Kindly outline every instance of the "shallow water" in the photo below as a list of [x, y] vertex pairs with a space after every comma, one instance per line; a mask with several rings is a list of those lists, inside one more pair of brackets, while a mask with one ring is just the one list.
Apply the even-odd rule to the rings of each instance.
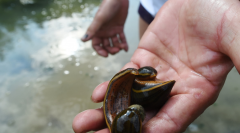
[[[0, 1], [0, 95], [0, 133], [11, 133], [15, 132], [24, 133], [60, 133], [73, 132], [71, 127], [74, 116], [78, 113], [87, 109], [100, 107], [102, 104], [93, 103], [90, 99], [93, 89], [100, 83], [109, 79], [125, 64], [129, 61], [131, 56], [136, 48], [139, 41], [138, 34], [138, 17], [137, 13], [138, 1], [130, 1], [129, 15], [126, 23], [125, 30], [129, 46], [129, 53], [121, 52], [116, 55], [105, 58], [99, 56], [92, 50], [90, 42], [84, 43], [79, 40], [84, 33], [98, 8], [100, 0], [41, 0], [37, 1], [29, 0], [21, 0], [22, 4], [15, 0], [11, 0], [9, 3], [5, 1]], [[216, 103], [210, 107], [194, 122], [189, 127], [186, 132], [207, 133], [236, 133], [240, 132], [240, 109], [239, 102], [240, 100], [239, 75], [234, 68], [229, 75], [225, 85]], [[35, 3], [28, 5], [22, 5], [28, 3]]]

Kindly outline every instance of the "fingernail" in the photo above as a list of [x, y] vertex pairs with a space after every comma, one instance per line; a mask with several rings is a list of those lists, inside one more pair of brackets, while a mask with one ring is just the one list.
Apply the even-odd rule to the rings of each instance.
[[126, 47], [124, 48], [123, 48], [126, 53], [128, 50], [128, 48]]
[[88, 34], [85, 34], [81, 39], [85, 40], [86, 39], [88, 38]]
[[95, 109], [99, 110], [102, 110], [103, 106], [102, 106], [98, 108]]
[[93, 100], [92, 96], [91, 94], [91, 98], [90, 98], [92, 102], [97, 103], [97, 102]]
[[109, 55], [105, 54], [107, 53], [101, 50], [97, 52], [99, 53], [98, 54], [104, 57], [107, 57]]
[[128, 50], [128, 46], [122, 45], [120, 45], [121, 49], [123, 49], [126, 53]]
[[129, 47], [127, 45], [126, 49], [126, 53], [128, 51]]

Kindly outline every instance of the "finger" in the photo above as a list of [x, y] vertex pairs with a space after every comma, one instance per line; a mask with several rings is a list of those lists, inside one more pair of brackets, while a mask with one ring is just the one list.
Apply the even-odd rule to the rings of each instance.
[[103, 1], [99, 8], [99, 9], [96, 14], [92, 22], [88, 28], [85, 34], [81, 39], [83, 40], [81, 41], [87, 41], [91, 39], [102, 26], [103, 25], [113, 17], [114, 17], [114, 16], [118, 10], [120, 6], [120, 1]]
[[73, 122], [72, 127], [75, 133], [77, 133], [88, 132], [88, 131], [101, 129], [106, 127], [105, 120], [103, 113], [103, 112], [102, 108], [98, 109], [95, 109], [87, 110], [78, 114], [74, 119]]
[[109, 129], [105, 128], [106, 129], [103, 129], [99, 131], [95, 132], [96, 133], [110, 133]]
[[[111, 38], [109, 38], [107, 42], [106, 40], [108, 39], [103, 39], [105, 40], [103, 44], [103, 48], [107, 50], [107, 52], [113, 55], [114, 54], [118, 52], [119, 52], [120, 49], [116, 47], [113, 47]], [[112, 45], [112, 46], [111, 47], [111, 45]]]
[[134, 62], [130, 62], [126, 64], [121, 70], [123, 70], [129, 68], [134, 68], [139, 69], [140, 68], [138, 64], [135, 64]]
[[128, 45], [124, 34], [123, 32], [117, 35], [119, 39], [120, 43], [120, 47], [126, 51], [127, 53], [128, 49]]
[[116, 36], [118, 35], [114, 36], [111, 38], [113, 46], [114, 47], [118, 47], [116, 48], [123, 49], [120, 47], [120, 43], [118, 37]]
[[103, 41], [103, 45], [106, 47], [110, 47], [110, 45], [111, 47], [110, 42], [108, 38], [104, 38]]
[[[152, 132], [156, 131], [169, 132], [184, 132], [188, 125], [194, 121], [205, 109], [215, 101], [218, 94], [218, 93], [215, 88], [213, 88], [211, 84], [207, 84], [206, 82], [202, 82], [203, 85], [204, 83], [204, 88], [206, 87], [207, 88], [204, 92], [202, 88], [196, 88], [192, 89], [186, 86], [180, 88], [185, 88], [186, 91], [188, 91], [187, 94], [180, 94], [172, 96], [167, 102], [161, 109], [155, 117], [154, 117], [144, 125], [143, 132]], [[181, 81], [177, 81], [176, 84], [173, 89], [176, 89], [176, 87], [180, 87]], [[196, 84], [196, 81], [195, 83], [192, 84]]]
[[[189, 101], [186, 101], [186, 99], [182, 99], [178, 97], [174, 97], [174, 99], [169, 99], [169, 100], [155, 117], [154, 117], [145, 124], [143, 128], [143, 132], [150, 132], [150, 133], [155, 131], [170, 132], [184, 132], [185, 128], [186, 130], [187, 125], [184, 124], [190, 124], [188, 119], [192, 119], [194, 115], [190, 114], [190, 112], [193, 113], [192, 111], [189, 112], [189, 104], [190, 103], [185, 103]], [[172, 114], [174, 109], [177, 109], [177, 113], [176, 111], [175, 113], [183, 115], [180, 117]], [[172, 104], [178, 104], [182, 103], [182, 107], [178, 107], [178, 105], [171, 105]], [[170, 105], [171, 107], [173, 109], [167, 109], [165, 108], [170, 108]], [[176, 100], [181, 100], [178, 102], [176, 102]], [[185, 121], [180, 121], [180, 119], [184, 120]], [[187, 108], [185, 109], [181, 108], [183, 107]], [[190, 104], [191, 106], [190, 107], [194, 105]], [[188, 118], [191, 117], [192, 117], [192, 118]], [[187, 119], [188, 121], [186, 121]]]
[[103, 100], [109, 83], [109, 81], [105, 81], [107, 82], [104, 82], [98, 85], [94, 90], [92, 94], [92, 101], [96, 102], [96, 103], [104, 101]]
[[96, 38], [96, 37], [92, 39], [92, 46], [95, 51], [101, 56], [106, 57], [108, 56], [108, 52], [101, 46], [102, 40], [100, 38]]
[[145, 113], [146, 115], [142, 124], [144, 125], [157, 114], [159, 110], [155, 109], [145, 109]]
[[91, 39], [92, 39], [92, 38], [100, 28], [102, 26], [103, 22], [101, 21], [98, 22], [97, 19], [94, 19], [88, 28], [86, 32], [81, 39], [84, 43], [85, 42]]

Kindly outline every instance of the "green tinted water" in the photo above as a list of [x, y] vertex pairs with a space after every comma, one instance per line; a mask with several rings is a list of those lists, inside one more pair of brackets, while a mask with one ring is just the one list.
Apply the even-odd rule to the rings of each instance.
[[[92, 108], [97, 108], [103, 105], [91, 102], [90, 97], [93, 90], [98, 84], [111, 78], [123, 65], [129, 61], [131, 56], [136, 48], [138, 43], [138, 17], [137, 13], [138, 1], [130, 1], [129, 15], [126, 23], [125, 30], [130, 49], [128, 53], [122, 52], [116, 55], [105, 58], [100, 57], [92, 50], [90, 42], [84, 43], [79, 40], [84, 33], [98, 8], [100, 0], [20, 0], [0, 0], [0, 88], [0, 133], [11, 133], [15, 132], [24, 133], [69, 133], [73, 132], [71, 126], [74, 116], [81, 111]], [[239, 76], [235, 68], [230, 74], [217, 102], [208, 109], [188, 128], [186, 132], [207, 133], [229, 133], [240, 132], [240, 111], [239, 100], [240, 102]]]

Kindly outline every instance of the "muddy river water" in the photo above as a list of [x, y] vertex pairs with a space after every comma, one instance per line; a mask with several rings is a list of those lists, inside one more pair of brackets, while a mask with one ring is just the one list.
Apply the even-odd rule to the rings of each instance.
[[[80, 39], [96, 12], [101, 1], [97, 0], [41, 0], [37, 1], [29, 0], [21, 0], [21, 2], [14, 0], [2, 0], [0, 3], [0, 133], [74, 133], [71, 126], [74, 116], [78, 113], [87, 109], [100, 107], [103, 103], [95, 104], [90, 99], [93, 89], [100, 83], [108, 80], [126, 64], [130, 59], [139, 42], [138, 31], [138, 16], [137, 11], [139, 0], [130, 0], [130, 6], [129, 13], [125, 27], [125, 31], [129, 45], [129, 52], [121, 52], [113, 56], [106, 58], [101, 57], [96, 54], [91, 47], [91, 42], [83, 43]], [[191, 124], [185, 132], [190, 133], [240, 133], [240, 77], [235, 68], [233, 68], [229, 75], [217, 101], [211, 106], [196, 120]]]

